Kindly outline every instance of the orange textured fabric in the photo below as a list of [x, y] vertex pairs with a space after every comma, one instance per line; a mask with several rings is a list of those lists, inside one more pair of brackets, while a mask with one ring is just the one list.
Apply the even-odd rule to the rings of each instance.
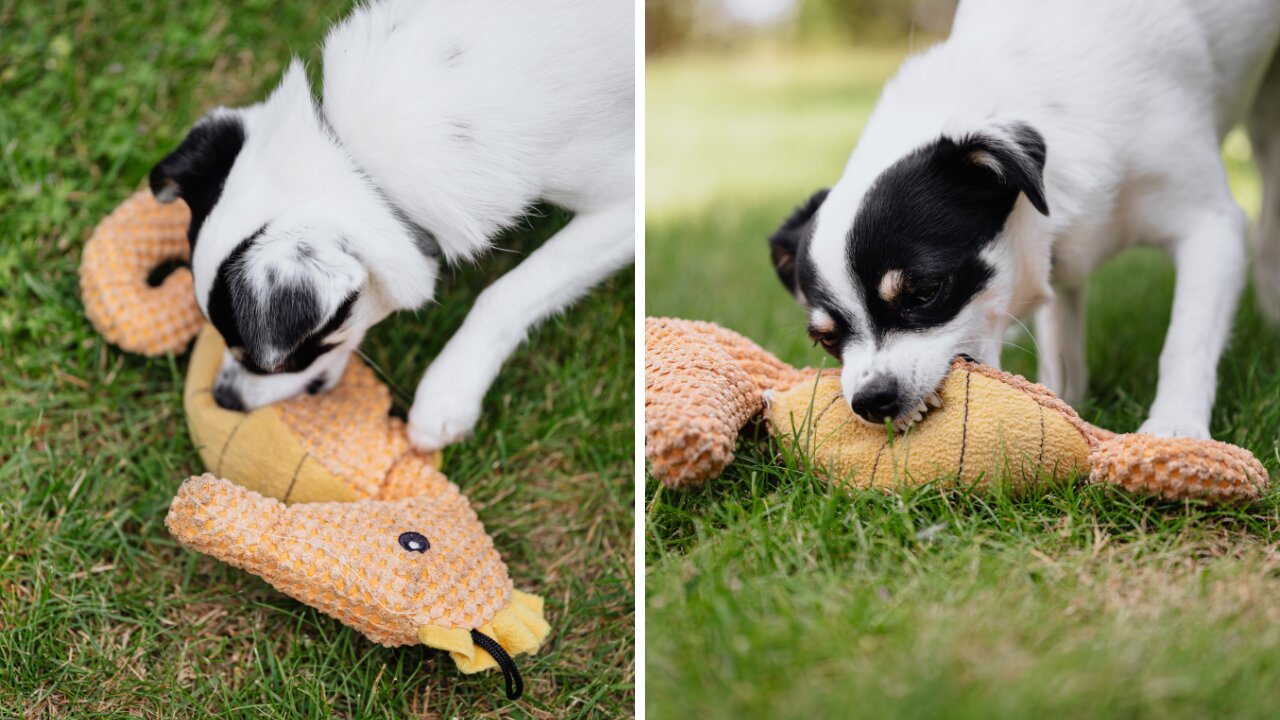
[[81, 292], [86, 314], [97, 331], [114, 344], [127, 351], [152, 356], [184, 351], [204, 321], [194, 295], [191, 271], [185, 267], [174, 270], [157, 288], [148, 285], [148, 275], [166, 261], [189, 261], [189, 246], [186, 234], [190, 216], [187, 206], [180, 200], [167, 205], [157, 202], [147, 190], [133, 195], [102, 221], [92, 234], [84, 249], [80, 271]]
[[[334, 474], [344, 477], [362, 497], [382, 497], [380, 490], [395, 462], [403, 455], [413, 451], [401, 420], [389, 416], [392, 401], [389, 390], [359, 358], [353, 358], [339, 384], [327, 393], [313, 396], [303, 395], [279, 403], [282, 422], [301, 440], [306, 451]], [[424, 455], [433, 463], [438, 465], [439, 453]]]
[[646, 453], [653, 475], [672, 488], [697, 484], [719, 475], [733, 459], [733, 450], [739, 430], [763, 409], [763, 391], [774, 384], [789, 384], [805, 376], [740, 335], [710, 323], [663, 318], [647, 318], [645, 325], [645, 403]]
[[1181, 438], [1163, 438], [1142, 434], [1125, 434], [1097, 444], [1090, 455], [1091, 481], [1114, 483], [1136, 493], [1158, 495], [1168, 499], [1204, 499], [1230, 502], [1257, 498], [1268, 484], [1268, 475], [1261, 463], [1246, 449], [1218, 441]]
[[208, 474], [185, 481], [172, 503], [165, 522], [171, 533], [187, 546], [259, 576], [279, 590], [334, 617], [386, 647], [413, 644], [435, 631], [490, 629], [504, 625], [501, 615], [506, 610], [522, 619], [521, 627], [495, 638], [511, 654], [536, 651], [549, 630], [542, 618], [540, 603], [534, 620], [518, 604], [506, 566], [466, 498], [450, 482], [436, 486], [433, 494], [397, 500], [285, 504]]
[[[646, 319], [646, 454], [654, 477], [673, 489], [695, 486], [719, 475], [732, 459], [737, 436], [744, 426], [765, 409], [766, 392], [802, 410], [821, 398], [823, 408], [790, 412], [770, 423], [770, 430], [805, 454], [820, 452], [818, 467], [841, 473], [855, 467], [870, 468], [862, 485], [890, 486], [876, 481], [887, 446], [906, 453], [911, 430], [900, 448], [886, 441], [881, 430], [851, 427], [841, 417], [851, 417], [832, 378], [822, 378], [816, 370], [794, 369], [736, 333], [709, 323], [666, 318]], [[1046, 477], [1061, 474], [1062, 458], [1080, 458], [1092, 481], [1113, 483], [1132, 492], [1219, 502], [1257, 497], [1270, 481], [1263, 465], [1246, 449], [1211, 440], [1169, 439], [1136, 434], [1119, 435], [1088, 423], [1049, 389], [992, 367], [957, 360], [951, 373], [970, 373], [994, 380], [1009, 390], [990, 385], [977, 415], [956, 423], [932, 422], [932, 413], [919, 425], [922, 435], [933, 423], [932, 456], [947, 457], [947, 442], [955, 443], [956, 457], [964, 456], [966, 437], [991, 435], [989, 445], [1026, 436], [1033, 439], [1042, 461], [1058, 455], [1056, 466], [1042, 468]], [[1022, 427], [1019, 420], [993, 406], [1011, 389], [1032, 399], [1031, 411], [1023, 413], [1035, 427]], [[1050, 454], [1043, 450], [1050, 417], [1074, 430], [1056, 435], [1085, 445]], [[907, 481], [919, 483], [937, 479], [928, 472], [918, 472]], [[942, 467], [961, 466], [960, 460], [938, 464]], [[838, 402], [840, 418], [828, 412]], [[806, 437], [822, 438], [823, 442], [805, 442]], [[895, 484], [904, 475], [889, 473]]]

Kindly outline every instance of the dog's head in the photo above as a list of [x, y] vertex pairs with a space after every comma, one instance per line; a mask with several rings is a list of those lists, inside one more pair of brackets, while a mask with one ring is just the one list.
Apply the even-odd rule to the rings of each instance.
[[943, 135], [895, 158], [876, 173], [850, 172], [830, 191], [819, 191], [769, 238], [773, 262], [783, 283], [807, 309], [810, 336], [841, 362], [843, 394], [857, 415], [874, 424], [890, 420], [901, 430], [926, 411], [954, 356], [963, 354], [996, 363], [1003, 331], [1011, 317], [1019, 264], [1015, 224], [1010, 217], [1022, 196], [1033, 211], [1048, 216], [1043, 177], [1047, 149], [1041, 135], [1028, 125], [1013, 123], [951, 137]]
[[312, 97], [303, 68], [295, 60], [276, 91], [264, 103], [240, 109], [218, 108], [199, 121], [175, 150], [154, 167], [150, 176], [151, 191], [163, 202], [182, 197], [191, 208], [189, 238], [197, 299], [204, 313], [225, 338], [228, 349], [213, 393], [220, 405], [232, 409], [251, 409], [301, 393], [325, 391], [338, 381], [350, 357], [369, 328], [394, 310], [418, 307], [432, 297], [438, 265], [418, 231], [403, 218], [352, 161], [322, 119]]

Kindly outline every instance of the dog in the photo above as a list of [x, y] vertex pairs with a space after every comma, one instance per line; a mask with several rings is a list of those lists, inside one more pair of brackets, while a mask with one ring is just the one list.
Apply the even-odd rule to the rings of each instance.
[[939, 402], [935, 391], [958, 354], [997, 366], [1006, 331], [1017, 319], [1034, 313], [1040, 380], [1072, 404], [1083, 399], [1087, 386], [1084, 291], [1089, 274], [1112, 254], [1139, 243], [1160, 247], [1172, 254], [1177, 273], [1172, 317], [1160, 359], [1157, 394], [1140, 431], [1161, 436], [1208, 437], [1219, 360], [1245, 279], [1247, 218], [1232, 197], [1218, 149], [1227, 131], [1245, 121], [1265, 186], [1254, 264], [1259, 303], [1272, 320], [1280, 317], [1280, 4], [1270, 0], [1232, 2], [1139, 0], [1082, 3], [1071, 0], [963, 0], [947, 40], [906, 61], [885, 88], [837, 183], [812, 195], [769, 239], [772, 261], [783, 284], [806, 309], [810, 336], [840, 361], [843, 396], [860, 419], [904, 430]]
[[229, 345], [213, 393], [222, 407], [245, 410], [334, 386], [369, 328], [395, 311], [421, 308], [432, 301], [439, 275], [447, 265], [477, 261], [492, 248], [495, 236], [521, 218], [537, 202], [548, 202], [575, 213], [566, 226], [478, 296], [464, 323], [425, 372], [408, 415], [408, 437], [420, 448], [437, 449], [467, 436], [479, 418], [483, 398], [505, 360], [537, 325], [634, 260], [634, 9], [624, 0], [467, 0], [372, 0], [332, 27], [323, 43], [323, 98], [314, 98], [302, 61], [293, 59], [277, 88], [261, 104], [211, 110], [150, 173], [151, 190], [161, 202], [183, 198], [190, 208], [191, 264], [199, 305]]

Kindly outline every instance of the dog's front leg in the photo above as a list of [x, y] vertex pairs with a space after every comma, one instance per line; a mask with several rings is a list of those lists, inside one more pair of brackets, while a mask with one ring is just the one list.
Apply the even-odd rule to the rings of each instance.
[[1228, 201], [1201, 213], [1189, 224], [1173, 250], [1176, 272], [1175, 292], [1171, 320], [1159, 363], [1159, 377], [1156, 396], [1147, 420], [1139, 431], [1164, 436], [1209, 437], [1209, 423], [1216, 390], [1217, 365], [1227, 340], [1244, 279], [1247, 218], [1234, 202]]
[[433, 450], [458, 441], [471, 432], [480, 415], [483, 398], [508, 356], [520, 345], [534, 325], [567, 306], [599, 282], [634, 260], [634, 214], [629, 200], [605, 212], [580, 213], [529, 257], [480, 294], [462, 325], [430, 367], [418, 386], [409, 416], [409, 437], [416, 446]]
[[1085, 298], [1084, 289], [1076, 287], [1066, 288], [1055, 287], [1053, 296], [1036, 313], [1035, 335], [1037, 343], [1038, 381], [1051, 389], [1071, 405], [1078, 405], [1084, 398], [1087, 390], [1088, 374], [1086, 353]]

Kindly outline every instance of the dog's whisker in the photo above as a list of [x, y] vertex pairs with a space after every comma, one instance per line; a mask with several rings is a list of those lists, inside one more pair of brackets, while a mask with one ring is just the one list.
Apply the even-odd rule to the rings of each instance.
[[[1040, 349], [1034, 332], [1031, 331], [1021, 319], [1006, 310], [1005, 314], [1021, 327], [1031, 339], [1035, 354], [1038, 356], [1040, 355]], [[1015, 344], [1005, 341], [1005, 344], [1010, 345], [1026, 352], [1030, 352], [1027, 349]]]
[[399, 400], [407, 404], [411, 404], [413, 398], [398, 385], [387, 371], [379, 365], [365, 352], [358, 347], [353, 353], [361, 358], [374, 372], [376, 376], [384, 382], [390, 389], [393, 395]]

